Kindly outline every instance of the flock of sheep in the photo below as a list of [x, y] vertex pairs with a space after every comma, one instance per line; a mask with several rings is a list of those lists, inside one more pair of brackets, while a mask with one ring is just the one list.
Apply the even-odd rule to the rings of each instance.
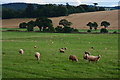
[[[90, 53], [91, 52], [85, 51], [85, 53], [83, 57], [86, 61], [87, 59], [89, 63], [91, 61], [95, 61], [95, 62], [99, 61], [99, 60], [101, 56], [102, 55], [95, 56], [91, 56]], [[78, 60], [76, 56], [74, 55], [70, 55], [69, 58], [70, 61], [71, 59], [73, 63], [75, 61], [78, 62]], [[37, 53], [36, 51], [35, 56], [37, 59], [39, 65], [40, 56], [40, 53], [38, 52]], [[58, 50], [62, 53], [65, 53], [65, 50], [67, 50], [67, 48], [61, 48]], [[24, 52], [23, 49], [20, 49], [19, 51], [20, 55], [23, 55]], [[34, 46], [34, 48], [37, 48], [37, 46]], [[90, 48], [93, 49], [93, 47]]]

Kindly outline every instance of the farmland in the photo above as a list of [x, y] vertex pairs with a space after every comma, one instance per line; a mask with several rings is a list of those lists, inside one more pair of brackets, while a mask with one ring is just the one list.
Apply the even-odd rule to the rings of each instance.
[[[5, 78], [118, 78], [119, 67], [118, 66], [118, 34], [81, 34], [65, 33], [67, 34], [61, 33], [48, 33], [30, 32], [2, 32], [2, 77]], [[83, 57], [85, 51], [89, 51], [91, 54], [96, 56], [100, 53], [102, 55], [100, 59], [97, 63], [95, 62], [88, 63], [88, 61], [84, 60]], [[79, 61], [75, 62], [69, 61], [69, 57], [71, 54], [75, 54]], [[40, 57], [40, 64], [37, 64], [37, 61], [35, 57], [35, 52], [40, 52], [41, 56]], [[60, 54], [59, 49], [63, 47], [67, 47], [68, 49], [65, 53], [61, 53]], [[24, 51], [24, 53], [21, 57], [18, 52], [21, 47]], [[33, 48], [36, 44], [37, 48]], [[89, 48], [93, 47], [96, 49], [91, 49]]]

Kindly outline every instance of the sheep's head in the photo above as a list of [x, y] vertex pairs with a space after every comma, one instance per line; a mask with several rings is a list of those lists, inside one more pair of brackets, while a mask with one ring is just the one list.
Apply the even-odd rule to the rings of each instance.
[[98, 58], [102, 57], [100, 56], [102, 55], [98, 55]]
[[76, 59], [76, 62], [78, 62], [78, 59]]
[[91, 55], [90, 54], [90, 52], [86, 51], [85, 50], [85, 54]]

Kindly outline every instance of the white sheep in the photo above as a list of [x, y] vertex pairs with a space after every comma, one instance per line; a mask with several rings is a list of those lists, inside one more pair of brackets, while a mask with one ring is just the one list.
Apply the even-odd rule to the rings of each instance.
[[95, 61], [95, 62], [99, 61], [99, 60], [101, 56], [102, 55], [94, 56], [89, 56], [87, 53], [87, 59], [90, 63], [90, 61]]
[[35, 54], [36, 59], [37, 58], [38, 63], [39, 65], [40, 54], [41, 53], [37, 52]]
[[59, 49], [61, 53], [65, 53], [66, 52], [62, 49]]
[[71, 59], [73, 63], [75, 61], [78, 62], [78, 60], [76, 56], [74, 55], [70, 55], [69, 58], [70, 61]]
[[23, 49], [20, 49], [19, 52], [21, 56], [24, 52]]
[[34, 48], [37, 48], [37, 46], [34, 46]]
[[85, 52], [85, 53], [83, 57], [86, 61], [87, 59], [87, 54], [90, 55], [90, 52], [86, 51]]

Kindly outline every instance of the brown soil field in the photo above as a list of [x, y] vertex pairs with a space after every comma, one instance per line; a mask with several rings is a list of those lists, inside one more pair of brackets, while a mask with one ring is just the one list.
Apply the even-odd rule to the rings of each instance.
[[[118, 11], [120, 11], [120, 10], [113, 10], [111, 11], [102, 11], [96, 12], [80, 13], [72, 14], [68, 16], [57, 17], [51, 18], [50, 18], [53, 22], [53, 26], [55, 27], [59, 25], [59, 21], [62, 19], [66, 19], [71, 22], [72, 22], [72, 23], [71, 27], [79, 29], [89, 29], [89, 27], [85, 25], [89, 22], [97, 22], [99, 26], [97, 27], [100, 28], [103, 26], [100, 26], [100, 24], [102, 21], [106, 21], [110, 22], [111, 25], [107, 28], [110, 29], [118, 29]], [[19, 18], [17, 19], [3, 19], [2, 22], [2, 27], [5, 28], [18, 28], [20, 23], [23, 22], [29, 22], [30, 20], [34, 20], [35, 22], [35, 18]]]

